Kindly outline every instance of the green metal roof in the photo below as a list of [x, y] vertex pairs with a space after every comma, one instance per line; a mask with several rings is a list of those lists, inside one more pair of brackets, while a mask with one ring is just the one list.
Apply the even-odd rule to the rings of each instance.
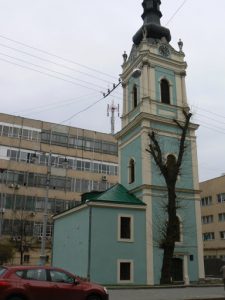
[[87, 201], [102, 202], [115, 203], [119, 204], [136, 205], [145, 205], [144, 203], [135, 196], [128, 191], [125, 187], [120, 184], [117, 184], [115, 185], [104, 192], [100, 194], [93, 197], [93, 195], [90, 196], [92, 197], [87, 197]]

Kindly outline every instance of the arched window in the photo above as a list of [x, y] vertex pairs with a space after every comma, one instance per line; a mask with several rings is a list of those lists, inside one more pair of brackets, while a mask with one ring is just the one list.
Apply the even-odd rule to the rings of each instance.
[[170, 104], [170, 88], [169, 83], [166, 79], [162, 79], [160, 84], [161, 92], [161, 102], [166, 104]]
[[134, 159], [130, 159], [129, 166], [129, 182], [130, 184], [134, 182], [135, 180], [135, 163]]
[[137, 87], [135, 84], [133, 87], [133, 92], [132, 90], [133, 98], [132, 96], [133, 100], [132, 98], [133, 102], [133, 108], [137, 107], [138, 101], [138, 92]]
[[176, 242], [180, 242], [181, 240], [181, 227], [180, 220], [178, 216], [177, 215], [174, 221], [174, 228], [175, 240]]

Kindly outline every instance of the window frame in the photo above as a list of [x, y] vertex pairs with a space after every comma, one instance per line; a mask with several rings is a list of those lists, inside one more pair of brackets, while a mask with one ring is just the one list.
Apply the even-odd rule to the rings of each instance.
[[[119, 242], [124, 242], [133, 243], [134, 241], [134, 216], [129, 214], [119, 214], [118, 217], [118, 232], [117, 234], [118, 238], [117, 238]], [[121, 223], [122, 218], [129, 218], [130, 220], [130, 232], [129, 236], [130, 236], [129, 238], [125, 238], [121, 237], [121, 233], [122, 229], [121, 231], [122, 221]]]
[[134, 158], [130, 158], [129, 160], [128, 171], [128, 182], [129, 184], [133, 184], [135, 181], [135, 176], [136, 178], [135, 174], [136, 173], [135, 170], [136, 172], [135, 164], [136, 166], [135, 160]]
[[169, 105], [171, 104], [171, 89], [169, 80], [166, 78], [161, 78], [160, 83], [160, 97], [161, 103]]
[[[122, 259], [118, 259], [117, 262], [117, 283], [133, 283], [134, 281], [134, 261], [132, 260]], [[122, 280], [121, 277], [121, 265], [126, 263], [130, 264], [130, 277], [129, 275], [130, 279], [128, 280]]]

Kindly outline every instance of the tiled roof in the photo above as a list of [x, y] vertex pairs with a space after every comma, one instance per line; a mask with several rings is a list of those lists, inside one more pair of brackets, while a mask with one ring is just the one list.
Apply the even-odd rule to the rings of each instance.
[[120, 184], [117, 184], [115, 185], [104, 192], [94, 196], [94, 198], [92, 194], [91, 197], [86, 196], [87, 201], [102, 202], [116, 203], [120, 204], [137, 205], [145, 205], [144, 203], [135, 196], [128, 191], [124, 186]]

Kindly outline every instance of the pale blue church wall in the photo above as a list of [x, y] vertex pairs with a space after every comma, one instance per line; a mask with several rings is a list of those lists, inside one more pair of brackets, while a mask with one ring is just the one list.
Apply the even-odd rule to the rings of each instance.
[[177, 103], [177, 99], [176, 82], [175, 75], [174, 71], [170, 70], [160, 67], [156, 67], [155, 70], [156, 79], [155, 83], [156, 97], [156, 101], [161, 101], [161, 96], [160, 83], [161, 79], [167, 79], [169, 82], [172, 89], [172, 93], [171, 104], [176, 105]]
[[54, 225], [53, 252], [52, 260], [52, 264], [55, 266], [64, 268], [80, 276], [87, 277], [88, 259], [88, 238], [89, 228], [88, 224], [89, 220], [89, 208], [84, 208], [84, 209], [70, 214], [61, 218], [55, 220]]
[[[104, 284], [117, 284], [118, 260], [132, 260], [134, 265], [134, 284], [146, 284], [146, 253], [145, 210], [137, 210], [134, 205], [134, 209], [118, 208], [99, 208], [101, 207], [92, 208], [92, 219], [91, 258], [91, 280]], [[119, 215], [126, 215], [133, 216], [134, 240], [133, 242], [124, 242], [118, 241], [118, 219]]]
[[[177, 210], [177, 214], [180, 219], [182, 226], [182, 230], [183, 242], [176, 244], [175, 252], [174, 253], [179, 255], [183, 259], [182, 255], [188, 255], [188, 268], [189, 278], [192, 282], [198, 280], [198, 264], [197, 243], [196, 222], [195, 203], [193, 194], [189, 193], [177, 194], [177, 198], [179, 202], [179, 209]], [[162, 261], [163, 254], [163, 250], [159, 248], [159, 243], [161, 239], [160, 232], [162, 227], [164, 223], [167, 219], [167, 215], [165, 211], [165, 203], [167, 203], [167, 195], [165, 190], [159, 191], [153, 189], [153, 200], [152, 204], [153, 210], [153, 217], [152, 221], [153, 225], [153, 236], [154, 248], [153, 252], [154, 258], [154, 276], [155, 284], [158, 284], [160, 281]], [[191, 261], [191, 255], [194, 258]]]
[[[121, 149], [120, 154], [120, 166], [121, 180], [121, 184], [125, 186], [129, 190], [139, 186], [142, 184], [142, 164], [141, 143], [141, 138], [139, 135], [137, 138], [133, 140], [125, 147]], [[129, 162], [131, 158], [133, 158], [135, 162], [135, 180], [133, 183], [129, 184]]]

